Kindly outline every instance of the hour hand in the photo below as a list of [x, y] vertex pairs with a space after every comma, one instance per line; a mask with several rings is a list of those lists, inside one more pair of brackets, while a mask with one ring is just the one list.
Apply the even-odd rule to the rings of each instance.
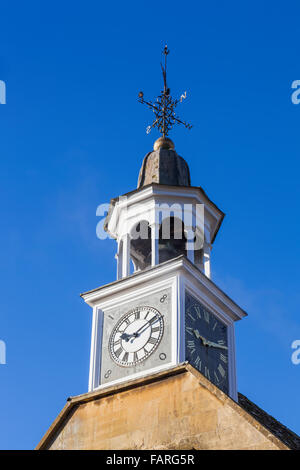
[[200, 334], [198, 330], [193, 330], [194, 333], [197, 339], [201, 339], [202, 342], [204, 346], [215, 347], [220, 349], [224, 349], [226, 350], [229, 348], [225, 346], [218, 343], [213, 342], [208, 340], [201, 335]]
[[203, 345], [208, 345], [209, 342], [201, 335], [200, 334], [198, 330], [193, 330], [193, 332], [197, 339], [200, 339], [202, 341]]
[[127, 343], [131, 337], [135, 335], [129, 334], [128, 334], [124, 332], [124, 333], [121, 334], [120, 338], [126, 341]]

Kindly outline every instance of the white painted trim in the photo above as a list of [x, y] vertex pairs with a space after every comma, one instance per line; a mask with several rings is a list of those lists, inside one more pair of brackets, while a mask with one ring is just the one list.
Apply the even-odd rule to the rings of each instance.
[[118, 307], [124, 303], [130, 302], [135, 300], [137, 296], [140, 297], [147, 294], [153, 294], [162, 290], [169, 287], [173, 287], [176, 280], [176, 276], [167, 279], [163, 279], [151, 284], [137, 286], [133, 289], [128, 290], [121, 295], [118, 293], [112, 294], [109, 298], [101, 300], [95, 305], [100, 308], [108, 312], [112, 309]]
[[204, 272], [206, 276], [210, 279], [211, 277], [211, 246], [209, 242], [204, 241], [203, 254]]
[[178, 364], [171, 362], [167, 364], [169, 365], [162, 365], [155, 368], [149, 369], [145, 370], [147, 371], [142, 371], [138, 373], [133, 374], [129, 376], [118, 379], [114, 381], [108, 382], [104, 384], [100, 385], [99, 385], [92, 391], [102, 390], [106, 388], [110, 388], [111, 386], [125, 382], [129, 382], [140, 377], [146, 377], [156, 373], [164, 370], [168, 370], [173, 368]]
[[123, 242], [124, 241], [120, 240], [116, 243], [118, 244], [118, 248], [116, 256], [117, 264], [117, 280], [121, 279], [122, 278], [123, 260]]
[[[185, 228], [190, 229], [204, 228], [207, 240], [214, 239], [224, 215], [205, 195], [200, 188], [194, 187], [176, 187], [168, 186], [152, 185], [134, 192], [126, 194], [115, 201], [111, 207], [107, 228], [108, 232], [119, 244], [120, 240], [124, 240], [123, 249], [123, 255], [121, 260], [118, 261], [122, 263], [122, 277], [126, 277], [130, 274], [129, 265], [127, 245], [127, 238], [135, 226], [144, 219], [150, 226], [157, 221], [158, 216], [162, 215], [163, 207], [168, 208], [168, 214], [161, 218], [170, 217], [170, 209], [174, 215], [182, 219], [184, 224]], [[158, 241], [152, 237], [152, 266], [158, 265]], [[199, 216], [197, 208], [200, 204], [204, 210], [201, 219], [200, 227], [193, 226], [193, 221], [196, 222]], [[194, 263], [194, 252], [192, 248], [192, 244], [189, 240], [188, 245], [188, 258]], [[210, 269], [209, 253], [206, 253], [205, 273], [210, 277]], [[120, 279], [120, 271], [119, 269], [117, 279]]]
[[102, 310], [96, 307], [93, 310], [93, 322], [91, 340], [90, 364], [89, 379], [89, 391], [94, 390], [96, 386], [100, 383], [101, 371], [101, 352], [102, 348], [103, 326], [103, 322], [104, 316]]
[[178, 353], [177, 360], [179, 364], [185, 361], [185, 291], [184, 282], [182, 282], [182, 276], [179, 275], [177, 278], [177, 292], [178, 306], [179, 304], [178, 311], [178, 331], [177, 335]]
[[[210, 212], [213, 217], [217, 218], [223, 215], [222, 211], [216, 208], [213, 204], [198, 187], [176, 187], [160, 185], [153, 185], [132, 193], [128, 193], [121, 196], [121, 199], [117, 200], [114, 207], [118, 208], [118, 210], [121, 210], [130, 204], [134, 204], [139, 203], [148, 199], [154, 196], [157, 197], [163, 197], [165, 196], [174, 198], [178, 198], [182, 201], [182, 198], [193, 198], [200, 203], [204, 203]], [[113, 216], [112, 214], [111, 219], [112, 221]]]
[[238, 394], [237, 381], [236, 358], [235, 333], [235, 329], [233, 324], [228, 327], [228, 343], [230, 347], [231, 353], [232, 351], [231, 359], [228, 366], [229, 366], [229, 374], [230, 394], [231, 398], [237, 402], [238, 402]]
[[122, 247], [123, 245], [122, 262], [122, 277], [126, 277], [130, 275], [130, 237], [128, 233], [126, 233], [122, 239], [123, 240]]
[[95, 340], [94, 340], [96, 332], [96, 324], [95, 326], [96, 321], [95, 316], [96, 318], [96, 309], [95, 307], [93, 308], [92, 323], [91, 339], [90, 350], [90, 357], [89, 374], [89, 378], [88, 391], [89, 391], [93, 390], [93, 386], [94, 366], [94, 357], [95, 345], [94, 347]]
[[216, 302], [222, 305], [228, 315], [235, 321], [242, 319], [248, 314], [243, 310], [208, 278], [195, 266], [187, 260], [186, 256], [181, 256], [161, 264], [153, 268], [138, 272], [120, 281], [116, 281], [112, 283], [81, 295], [87, 304], [93, 307], [106, 298], [129, 289], [133, 289], [142, 284], [148, 285], [159, 278], [163, 279], [180, 273], [185, 274], [188, 278], [200, 283], [203, 292], [207, 297], [215, 299]]

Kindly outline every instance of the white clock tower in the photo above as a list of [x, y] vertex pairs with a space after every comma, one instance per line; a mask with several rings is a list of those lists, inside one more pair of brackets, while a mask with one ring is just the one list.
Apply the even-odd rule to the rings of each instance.
[[176, 153], [173, 141], [166, 136], [175, 123], [191, 128], [190, 124], [183, 121], [175, 114], [175, 108], [186, 96], [186, 91], [179, 100], [171, 98], [166, 76], [168, 50], [165, 46], [163, 73], [164, 89], [154, 103], [144, 100], [144, 92], [139, 92], [139, 101], [149, 107], [156, 115], [153, 124], [147, 128], [147, 132], [156, 126], [162, 135], [155, 143], [153, 149], [144, 159], [139, 175], [137, 189], [120, 197], [112, 199], [104, 228], [117, 241], [117, 281], [83, 294], [83, 298], [93, 309], [93, 322], [91, 348], [89, 391], [151, 374], [187, 361], [233, 399], [237, 400], [234, 329], [234, 322], [247, 315], [211, 281], [211, 248], [223, 219], [224, 214], [208, 197], [200, 187], [191, 186], [190, 172], [186, 161]]
[[169, 138], [161, 137], [154, 143], [154, 150], [146, 155], [139, 174], [137, 189], [112, 200], [105, 224], [105, 230], [117, 241], [117, 281], [81, 295], [93, 309], [93, 320], [89, 387], [90, 391], [126, 381], [166, 369], [187, 361], [232, 398], [237, 400], [234, 329], [234, 322], [246, 316], [245, 312], [214, 284], [211, 278], [211, 248], [221, 224], [224, 214], [208, 197], [200, 187], [191, 186], [189, 169], [185, 160], [176, 153], [173, 142]]

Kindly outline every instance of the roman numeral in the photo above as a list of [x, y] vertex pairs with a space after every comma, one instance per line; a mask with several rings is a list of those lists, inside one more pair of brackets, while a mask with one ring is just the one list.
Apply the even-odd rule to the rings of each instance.
[[201, 371], [201, 366], [202, 364], [199, 356], [197, 356], [197, 359], [196, 357], [194, 364], [195, 362], [195, 366], [199, 369], [197, 370]]
[[219, 363], [218, 370], [219, 372], [222, 377], [223, 378], [224, 378], [226, 373], [222, 365], [220, 364]]
[[160, 331], [160, 327], [154, 327], [153, 329], [152, 327], [152, 332], [155, 332]]
[[147, 319], [148, 315], [149, 315], [150, 311], [148, 311], [145, 316], [144, 319]]
[[136, 320], [140, 319], [140, 311], [136, 311], [135, 314], [135, 318]]
[[120, 344], [121, 342], [120, 338], [119, 340], [118, 340], [114, 342], [114, 346], [116, 346]]
[[122, 360], [125, 362], [128, 362], [129, 353], [127, 352], [126, 351]]
[[190, 327], [186, 327], [186, 331], [193, 336], [193, 329]]
[[222, 340], [219, 340], [217, 341], [219, 345], [225, 345], [225, 341], [221, 339]]
[[138, 361], [138, 357], [137, 352], [134, 352], [133, 355], [133, 362], [134, 362]]
[[209, 323], [210, 317], [209, 313], [205, 310], [204, 311], [204, 318], [207, 323]]
[[219, 379], [217, 374], [215, 370], [214, 372], [214, 376], [217, 383], [219, 383]]
[[123, 348], [121, 347], [116, 351], [113, 353], [118, 357], [119, 357], [123, 350]]
[[157, 338], [151, 337], [150, 337], [148, 341], [148, 343], [153, 344], [155, 344], [157, 342]]
[[199, 306], [195, 305], [194, 304], [194, 308], [199, 319], [203, 318], [202, 317], [201, 314], [201, 310]]
[[187, 348], [190, 349], [190, 354], [193, 355], [196, 350], [195, 342], [192, 340], [188, 341], [187, 342]]
[[227, 358], [224, 354], [220, 353], [220, 360], [222, 360], [226, 365], [227, 363]]
[[195, 322], [195, 318], [189, 313], [188, 312], [188, 316]]
[[217, 326], [217, 322], [216, 321], [213, 327], [213, 332], [215, 330]]
[[200, 334], [198, 330], [193, 330], [193, 332], [195, 335], [198, 340], [200, 338]]
[[157, 316], [152, 317], [149, 321], [150, 326], [151, 325], [156, 321], [158, 320]]
[[209, 369], [205, 366], [205, 377], [210, 380], [210, 373]]

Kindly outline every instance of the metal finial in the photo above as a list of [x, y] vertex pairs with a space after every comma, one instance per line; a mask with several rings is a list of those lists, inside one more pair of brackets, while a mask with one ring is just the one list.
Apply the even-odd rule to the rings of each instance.
[[180, 99], [173, 99], [170, 94], [170, 90], [167, 85], [167, 55], [170, 53], [166, 44], [163, 52], [165, 60], [163, 65], [161, 64], [164, 86], [163, 90], [154, 103], [153, 102], [144, 100], [144, 95], [142, 91], [138, 94], [138, 101], [148, 106], [154, 113], [156, 118], [151, 125], [148, 126], [146, 130], [147, 134], [151, 131], [152, 128], [157, 127], [163, 138], [165, 138], [175, 123], [183, 125], [190, 130], [193, 126], [180, 119], [177, 116], [174, 110], [179, 102], [181, 103], [186, 97], [186, 92], [181, 95]]

